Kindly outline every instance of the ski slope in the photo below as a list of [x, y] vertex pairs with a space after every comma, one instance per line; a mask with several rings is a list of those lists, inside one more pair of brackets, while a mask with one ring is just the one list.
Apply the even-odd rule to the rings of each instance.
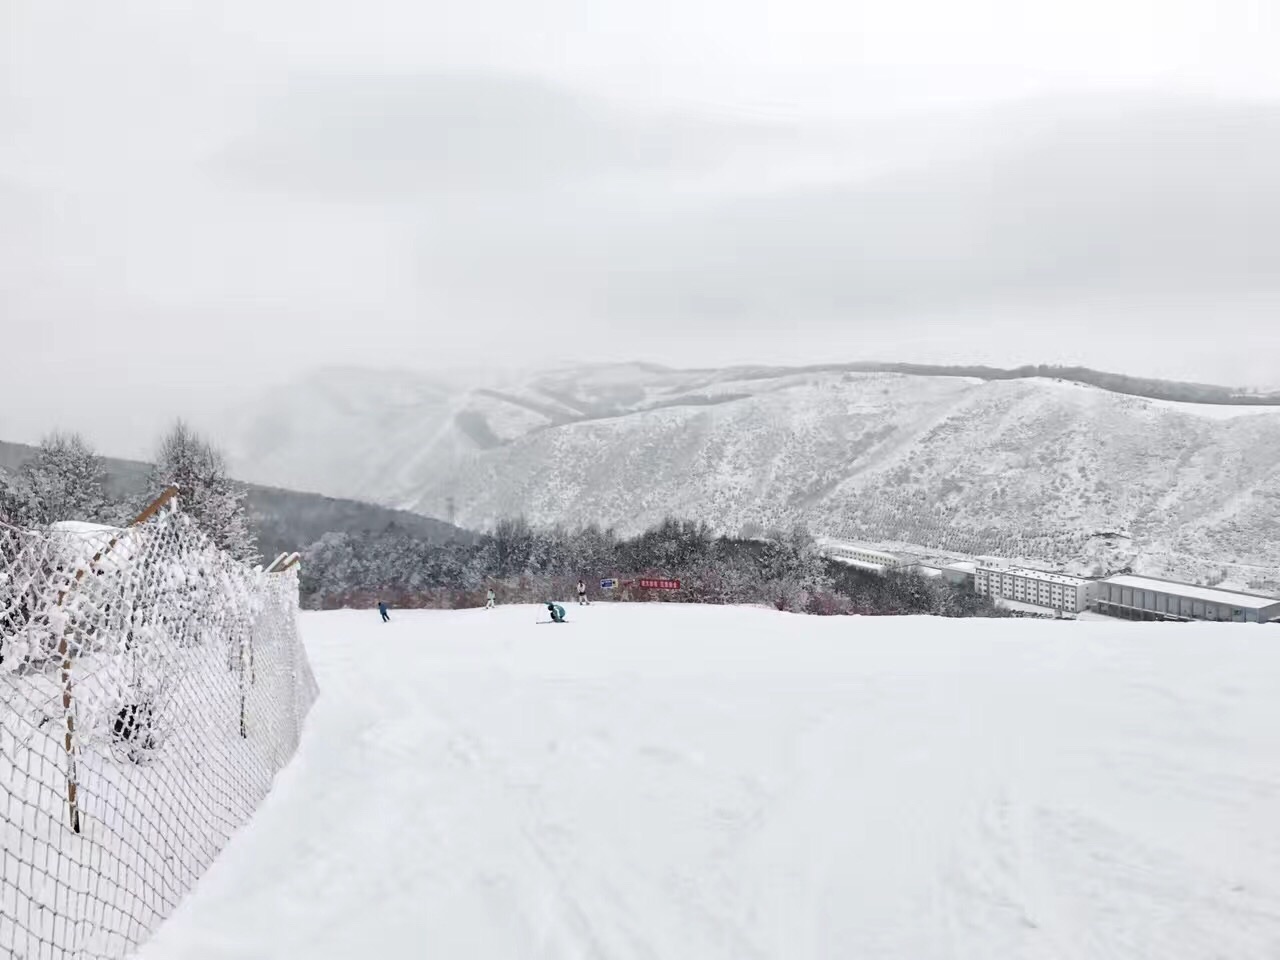
[[144, 960], [391, 958], [585, 958], [1007, 960], [1275, 958], [1280, 949], [1280, 630], [1267, 626], [798, 617], [760, 609], [600, 604], [569, 610], [570, 624], [534, 626], [541, 609], [398, 613], [384, 626], [374, 611], [304, 614], [304, 633], [322, 690], [298, 754], [258, 813], [142, 953]]

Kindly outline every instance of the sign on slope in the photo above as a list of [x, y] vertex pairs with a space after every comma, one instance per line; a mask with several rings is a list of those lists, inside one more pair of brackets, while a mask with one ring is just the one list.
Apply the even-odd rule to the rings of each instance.
[[681, 583], [679, 579], [663, 578], [642, 578], [638, 580], [638, 584], [642, 589], [665, 590], [677, 590], [681, 589]]

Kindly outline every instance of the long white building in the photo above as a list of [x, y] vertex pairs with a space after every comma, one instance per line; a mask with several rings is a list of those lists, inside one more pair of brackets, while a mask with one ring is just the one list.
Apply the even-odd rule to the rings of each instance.
[[1091, 596], [1092, 582], [1086, 579], [1027, 568], [980, 563], [975, 568], [974, 590], [981, 595], [1067, 612], [1081, 612], [1088, 608]]
[[821, 538], [818, 543], [819, 551], [823, 556], [872, 572], [881, 573], [904, 566], [904, 559], [901, 555], [886, 551], [865, 543], [827, 538]]
[[1269, 622], [1280, 618], [1280, 598], [1269, 597], [1133, 575], [1118, 575], [1099, 582], [1097, 586], [1096, 603], [1098, 612], [1133, 619], [1158, 620], [1208, 620], [1234, 622]]

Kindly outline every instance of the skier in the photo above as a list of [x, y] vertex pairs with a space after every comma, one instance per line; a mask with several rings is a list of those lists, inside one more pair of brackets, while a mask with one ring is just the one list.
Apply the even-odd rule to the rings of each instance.
[[587, 598], [587, 588], [585, 583], [581, 578], [577, 584], [577, 595], [579, 605], [589, 605], [589, 601]]
[[487, 591], [487, 596], [486, 609], [494, 609], [496, 602], [496, 597], [495, 592], [491, 586]]
[[564, 608], [557, 604], [549, 601], [547, 608], [550, 614], [552, 622], [557, 623], [562, 623], [566, 622]]
[[384, 601], [379, 601], [378, 605], [378, 609], [383, 622], [388, 622], [390, 619], [387, 606]]

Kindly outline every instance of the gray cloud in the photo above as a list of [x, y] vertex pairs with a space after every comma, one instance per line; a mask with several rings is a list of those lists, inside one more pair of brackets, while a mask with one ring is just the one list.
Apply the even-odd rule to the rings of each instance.
[[785, 136], [785, 129], [760, 123], [631, 111], [530, 78], [460, 74], [331, 77], [295, 85], [268, 101], [256, 126], [233, 144], [223, 158], [229, 172], [246, 184], [326, 199], [403, 200], [413, 196], [526, 192], [566, 186], [581, 188], [604, 178], [669, 175], [716, 165], [734, 148], [769, 146]]
[[1040, 101], [973, 115], [926, 157], [902, 157], [902, 169], [879, 175], [704, 202], [672, 201], [660, 208], [530, 209], [498, 231], [492, 219], [451, 229], [428, 248], [432, 283], [450, 275], [464, 293], [493, 272], [508, 280], [490, 292], [511, 307], [531, 292], [555, 298], [557, 309], [586, 318], [597, 311], [626, 319], [660, 318], [672, 326], [796, 318], [850, 323], [1012, 303], [1034, 306], [1104, 295], [1134, 300], [1139, 310], [1160, 309], [1174, 297], [1234, 297], [1252, 292], [1274, 298], [1280, 283], [1280, 195], [1272, 172], [1280, 162], [1280, 108], [1273, 105], [1131, 98], [1125, 101]]
[[1238, 29], [1228, 12], [1246, 0], [1180, 4], [1153, 35], [1145, 2], [1081, 0], [1059, 10], [1052, 30], [1017, 15], [1005, 0], [826, 6], [816, 0], [688, 0], [665, 11], [567, 0], [492, 1], [419, 15], [397, 3], [271, 0], [249, 7], [172, 9], [144, 0], [79, 11], [18, 0], [0, 67], [0, 323], [7, 351], [25, 360], [9, 372], [10, 396], [41, 397], [59, 370], [57, 398], [0, 408], [0, 437], [29, 438], [54, 425], [89, 426], [118, 449], [171, 413], [195, 413], [321, 363], [360, 362], [427, 368], [632, 357], [678, 364], [863, 358], [1086, 363], [1140, 373], [1252, 382], [1269, 377], [1280, 284], [1280, 73], [1264, 23]]

